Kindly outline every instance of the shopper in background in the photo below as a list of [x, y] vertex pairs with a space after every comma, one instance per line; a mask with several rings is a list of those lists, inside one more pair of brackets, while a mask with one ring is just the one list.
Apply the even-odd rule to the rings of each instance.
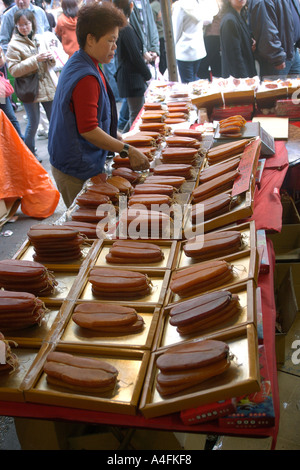
[[212, 23], [204, 27], [204, 42], [206, 51], [206, 55], [202, 60], [201, 58], [200, 66], [198, 70], [198, 77], [201, 79], [206, 79], [210, 80], [214, 77], [221, 77], [221, 61], [220, 38], [220, 27], [222, 16], [222, 8], [223, 4], [222, 0], [217, 0], [219, 8], [219, 12], [214, 16]]
[[[160, 46], [158, 33], [149, 0], [133, 0], [133, 9], [130, 16], [130, 23], [140, 40], [143, 46], [143, 56], [150, 69], [154, 65], [159, 53]], [[123, 132], [128, 131], [129, 121], [129, 106], [126, 98], [123, 98], [122, 104], [119, 115], [118, 129]], [[117, 70], [117, 63], [116, 68]]]
[[55, 30], [56, 24], [56, 19], [54, 15], [51, 10], [51, 6], [52, 0], [44, 0], [43, 3], [43, 8], [45, 12], [50, 26], [50, 30], [53, 31]]
[[50, 27], [50, 31], [53, 31], [56, 25], [56, 21], [54, 15], [49, 11], [46, 8], [50, 1], [51, 4], [51, 0], [48, 0], [48, 2], [43, 0], [31, 0], [34, 5], [37, 6], [38, 6], [44, 10], [46, 14]]
[[122, 101], [119, 95], [117, 84], [115, 79], [115, 75], [117, 68], [116, 60], [115, 58], [108, 64], [103, 64], [103, 69], [106, 77], [111, 87], [115, 97], [116, 102], [118, 102]]
[[117, 111], [113, 93], [98, 64], [108, 63], [114, 56], [120, 28], [126, 26], [127, 20], [123, 13], [110, 2], [102, 2], [80, 7], [77, 24], [77, 39], [80, 47], [67, 62], [61, 73], [54, 100], [52, 116], [50, 123], [48, 146], [53, 175], [59, 190], [67, 207], [70, 206], [86, 180], [103, 172], [108, 151], [120, 153], [128, 155], [132, 168], [136, 170], [149, 169], [149, 162], [146, 156], [133, 147], [126, 147], [117, 133]]
[[134, 5], [132, 1], [128, 0], [113, 0], [113, 3], [122, 10], [127, 19], [127, 26], [120, 31], [119, 38], [117, 44], [117, 66], [116, 79], [120, 96], [127, 99], [129, 110], [129, 121], [127, 126], [123, 130], [124, 133], [129, 130], [135, 119], [142, 108], [145, 100], [144, 95], [147, 88], [146, 82], [151, 79], [151, 73], [143, 57], [143, 45], [139, 37], [129, 22], [129, 19]]
[[204, 43], [203, 30], [204, 25], [211, 23], [214, 17], [218, 12], [218, 6], [216, 0], [178, 0], [173, 4], [172, 11], [172, 20], [175, 48], [175, 54], [180, 78], [183, 83], [187, 83], [198, 80], [198, 72], [201, 59], [206, 56], [206, 52]]
[[162, 19], [162, 15], [160, 1], [158, 0], [150, 0], [150, 3], [154, 18], [156, 24], [159, 37], [160, 52], [159, 53], [159, 70], [162, 75], [163, 75], [167, 67], [167, 63], [165, 43], [164, 31]]
[[4, 9], [1, 14], [1, 18], [2, 16], [2, 15], [12, 7], [16, 4], [15, 3], [14, 0], [2, 0], [2, 2], [5, 8]]
[[13, 34], [15, 27], [14, 16], [16, 12], [20, 9], [28, 9], [34, 13], [36, 25], [36, 34], [41, 34], [45, 31], [49, 31], [50, 27], [45, 11], [41, 8], [32, 4], [29, 0], [15, 0], [15, 5], [3, 14], [1, 22], [0, 35], [0, 44], [2, 47], [4, 52], [6, 53], [7, 47], [10, 40]]
[[[15, 27], [14, 16], [16, 12], [20, 9], [27, 9], [34, 13], [36, 25], [36, 34], [41, 34], [45, 32], [51, 30], [47, 16], [45, 11], [39, 6], [35, 5], [29, 0], [15, 0], [15, 4], [7, 11], [3, 14], [1, 22], [0, 35], [0, 45], [2, 46], [4, 53], [6, 53], [8, 45], [12, 37]], [[40, 128], [37, 133], [43, 136], [43, 137], [47, 137], [49, 123], [47, 117], [44, 112], [44, 109], [40, 112]]]
[[77, 0], [61, 0], [62, 13], [58, 16], [57, 23], [55, 30], [55, 33], [62, 43], [65, 52], [71, 57], [75, 51], [79, 49], [76, 33], [76, 28], [78, 12], [79, 9]]
[[[57, 23], [57, 19], [60, 14], [62, 13], [61, 2], [60, 0], [45, 0], [45, 9], [46, 13], [51, 13], [53, 16], [55, 20], [55, 23]], [[80, 4], [82, 2], [79, 2], [79, 6]]]
[[6, 57], [9, 72], [14, 77], [21, 77], [37, 73], [39, 78], [39, 85], [38, 94], [34, 102], [27, 103], [23, 103], [26, 113], [28, 119], [25, 134], [24, 141], [33, 154], [35, 154], [35, 138], [39, 123], [40, 115], [40, 103], [42, 104], [46, 113], [48, 119], [50, 122], [52, 103], [55, 93], [55, 86], [51, 76], [50, 69], [55, 66], [55, 60], [51, 51], [46, 43], [43, 35], [36, 34], [36, 23], [34, 14], [30, 9], [22, 10], [18, 9], [14, 16], [15, 22], [15, 32], [8, 46]]
[[250, 24], [253, 35], [256, 41], [256, 56], [259, 63], [261, 76], [273, 76], [295, 74], [300, 74], [300, 58], [298, 49], [300, 46], [300, 5], [299, 0], [250, 0], [248, 3], [248, 11]]
[[[52, 0], [31, 0], [34, 5], [38, 6], [44, 10], [46, 14], [50, 27], [50, 31], [51, 32], [47, 31], [50, 36], [54, 30], [56, 26], [56, 21], [54, 16], [52, 12], [50, 11], [49, 10], [49, 6], [52, 2]], [[40, 105], [40, 121], [37, 132], [37, 136], [40, 138], [43, 138], [47, 139], [48, 137], [49, 122], [43, 106]]]
[[[20, 137], [23, 139], [23, 136], [21, 130], [20, 125], [15, 113], [14, 104], [11, 95], [10, 97], [2, 98], [0, 101], [0, 107], [14, 126]], [[5, 55], [0, 45], [0, 71], [5, 76], [3, 77], [8, 78], [7, 68]], [[3, 5], [5, 7], [0, 17], [0, 22], [1, 24], [2, 17], [7, 11], [15, 5], [14, 0], [2, 0]]]
[[133, 0], [133, 8], [132, 12], [130, 16], [130, 23], [137, 35], [138, 35], [143, 46], [143, 53], [146, 63], [154, 65], [156, 59], [159, 55], [160, 46], [159, 43], [159, 37], [149, 0]]
[[[18, 119], [17, 118], [14, 111], [11, 99], [11, 97], [2, 97], [4, 98], [0, 98], [0, 108], [5, 114], [11, 122], [15, 128], [21, 139], [22, 137], [23, 140], [23, 137]], [[4, 53], [3, 52], [1, 46], [0, 49], [0, 73], [1, 71], [4, 75], [6, 79], [7, 77], [6, 62]]]
[[223, 11], [224, 15], [221, 21], [220, 31], [221, 51], [222, 73], [222, 78], [227, 78], [230, 76], [237, 78], [245, 78], [257, 75], [254, 58], [255, 42], [252, 37], [246, 20], [247, 16], [245, 7], [248, 0], [224, 0], [224, 6]]

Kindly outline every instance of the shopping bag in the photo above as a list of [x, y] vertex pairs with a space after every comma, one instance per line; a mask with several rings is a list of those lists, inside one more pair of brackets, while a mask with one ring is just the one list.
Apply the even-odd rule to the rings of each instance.
[[5, 98], [10, 96], [14, 93], [14, 89], [11, 84], [9, 80], [5, 78], [4, 74], [1, 71], [0, 74], [0, 98]]

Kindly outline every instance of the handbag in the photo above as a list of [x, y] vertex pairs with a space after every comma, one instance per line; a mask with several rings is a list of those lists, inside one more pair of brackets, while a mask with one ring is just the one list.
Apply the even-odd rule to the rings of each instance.
[[11, 84], [9, 80], [5, 78], [4, 74], [1, 71], [0, 74], [0, 98], [5, 98], [10, 96], [14, 93], [14, 89]]
[[29, 103], [34, 102], [38, 94], [39, 84], [39, 78], [38, 73], [36, 73], [28, 76], [16, 77], [14, 84], [15, 92], [20, 101], [25, 103]]

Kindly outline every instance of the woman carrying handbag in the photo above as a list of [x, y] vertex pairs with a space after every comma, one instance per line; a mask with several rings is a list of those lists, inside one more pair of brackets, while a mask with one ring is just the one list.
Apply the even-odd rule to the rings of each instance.
[[[19, 99], [23, 102], [28, 120], [25, 132], [24, 141], [33, 154], [35, 154], [35, 138], [39, 123], [40, 117], [40, 103], [43, 105], [48, 119], [50, 121], [52, 105], [56, 89], [55, 84], [50, 73], [56, 62], [50, 49], [46, 43], [44, 35], [35, 35], [36, 25], [34, 14], [29, 10], [18, 10], [15, 14], [14, 18], [15, 26], [15, 31], [9, 44], [6, 56], [8, 69], [12, 76], [15, 77], [15, 91]], [[23, 82], [18, 84], [19, 78]]]

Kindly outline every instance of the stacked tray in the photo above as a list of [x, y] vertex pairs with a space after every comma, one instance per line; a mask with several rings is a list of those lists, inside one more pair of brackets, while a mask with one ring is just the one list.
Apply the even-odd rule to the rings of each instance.
[[[158, 350], [176, 344], [197, 338], [203, 338], [220, 334], [220, 332], [242, 327], [244, 327], [249, 324], [257, 325], [256, 306], [255, 298], [256, 296], [255, 284], [252, 279], [243, 283], [224, 289], [220, 289], [220, 291], [228, 291], [234, 295], [238, 296], [241, 309], [236, 315], [229, 319], [223, 321], [221, 317], [219, 322], [212, 326], [198, 330], [194, 327], [194, 331], [189, 334], [180, 334], [175, 326], [170, 325], [170, 312], [175, 305], [180, 307], [180, 302], [175, 304], [169, 304], [163, 308], [162, 313], [159, 319], [160, 323], [158, 326], [154, 342], [154, 349]], [[197, 297], [200, 298], [207, 294], [203, 294]]]
[[[260, 382], [258, 365], [257, 344], [257, 336], [253, 324], [249, 324], [245, 327], [237, 328], [222, 332], [218, 335], [194, 341], [204, 341], [209, 340], [220, 341], [228, 345], [231, 354], [230, 365], [228, 369], [220, 375], [212, 377], [199, 384], [189, 388], [180, 393], [176, 393], [169, 396], [162, 396], [157, 389], [157, 380], [159, 369], [156, 364], [159, 357], [172, 348], [158, 350], [151, 355], [149, 366], [146, 377], [140, 404], [140, 411], [147, 418], [153, 418], [201, 405], [254, 392], [260, 390]], [[183, 344], [187, 345], [188, 341]]]
[[[21, 389], [24, 395], [26, 401], [36, 403], [108, 412], [112, 412], [132, 415], [136, 413], [137, 406], [149, 358], [149, 352], [144, 351], [120, 349], [96, 348], [87, 353], [83, 352], [81, 348], [73, 344], [72, 352], [61, 347], [48, 344], [48, 348], [37, 359], [28, 372], [26, 379], [21, 385]], [[91, 391], [81, 392], [67, 388], [54, 385], [47, 381], [47, 374], [44, 370], [48, 355], [53, 352], [64, 353], [83, 359], [103, 361], [118, 371], [117, 382], [113, 390], [99, 393], [92, 393]]]
[[[224, 148], [224, 158], [219, 160], [215, 163], [209, 163], [209, 150], [202, 170], [199, 174], [197, 185], [191, 195], [190, 203], [192, 204], [192, 210], [187, 212], [185, 216], [183, 230], [183, 237], [190, 238], [196, 233], [208, 232], [251, 217], [253, 210], [253, 201], [255, 186], [255, 176], [260, 150], [261, 142], [259, 138], [252, 141], [245, 141], [245, 147], [236, 150], [230, 154], [228, 149]], [[235, 162], [237, 158], [241, 158], [236, 171], [241, 173], [232, 178], [231, 187], [226, 189], [222, 181], [213, 192], [208, 190], [214, 184], [216, 184], [218, 179], [224, 179], [224, 172], [218, 173], [218, 168], [223, 168], [225, 163], [228, 167], [228, 172], [233, 173], [234, 170], [230, 166], [230, 162]], [[207, 174], [208, 170], [213, 171], [217, 177], [207, 180], [202, 179], [202, 175]], [[197, 204], [196, 196], [203, 185], [208, 187], [207, 192], [203, 191], [203, 195]], [[193, 217], [193, 212], [199, 204], [199, 212], [198, 219]], [[220, 146], [217, 146], [210, 150], [215, 152]]]
[[[251, 250], [244, 253], [237, 253], [213, 260], [193, 264], [191, 266], [179, 268], [173, 271], [171, 276], [166, 303], [172, 303], [177, 302], [185, 298], [189, 298], [202, 293], [229, 287], [252, 279], [257, 283], [258, 271], [258, 254], [256, 250]], [[224, 283], [220, 277], [220, 283], [216, 283], [214, 277], [212, 280], [211, 288], [209, 282], [205, 288], [192, 290], [187, 285], [187, 294], [185, 294], [185, 290], [178, 290], [172, 287], [172, 282], [174, 278], [175, 274], [180, 274], [185, 281], [190, 273], [189, 269], [194, 268], [198, 271], [204, 267], [209, 270], [211, 264], [215, 264], [216, 260], [221, 265], [226, 264], [232, 276], [224, 277]]]
[[[214, 230], [240, 231], [244, 242], [240, 249], [221, 258], [233, 266], [234, 278], [217, 289], [227, 289], [234, 295], [239, 295], [241, 308], [239, 315], [212, 328], [183, 337], [169, 322], [169, 311], [172, 306], [184, 301], [171, 291], [170, 286], [174, 274], [199, 263], [185, 255], [184, 247], [188, 241], [181, 234], [176, 238], [135, 240], [136, 246], [120, 251], [115, 240], [109, 234], [101, 239], [86, 237], [81, 258], [68, 262], [53, 261], [44, 263], [52, 272], [58, 284], [54, 294], [43, 299], [48, 311], [46, 321], [37, 328], [11, 332], [9, 339], [14, 340], [18, 343], [17, 351], [22, 367], [9, 378], [1, 377], [3, 384], [0, 396], [6, 399], [128, 414], [142, 413], [146, 417], [159, 416], [207, 401], [254, 391], [259, 387], [256, 357], [256, 312], [255, 291], [258, 269], [254, 223], [247, 223], [232, 227], [227, 225], [249, 216], [252, 202], [251, 188], [241, 196], [238, 208], [234, 215], [217, 218], [206, 225], [203, 233]], [[171, 346], [201, 340], [205, 338], [213, 338], [228, 342], [230, 350], [235, 357], [226, 376], [213, 379], [194, 390], [185, 392], [174, 398], [161, 398], [155, 388], [157, 372], [156, 359], [163, 351]], [[114, 389], [104, 393], [72, 389], [48, 382], [44, 368], [52, 352], [79, 356], [80, 360], [100, 359], [108, 362], [118, 370], [118, 380]], [[121, 308], [133, 310], [143, 322], [143, 328], [137, 331], [130, 330], [116, 334], [104, 333], [99, 326], [91, 328], [74, 321], [76, 312], [87, 312], [102, 304], [112, 308], [116, 304]], [[199, 155], [198, 163], [193, 168], [193, 177], [174, 191], [174, 201], [183, 206], [190, 201], [190, 196], [199, 183], [199, 178], [206, 159]], [[136, 296], [129, 296], [125, 289], [119, 290], [118, 281], [121, 272], [133, 278], [146, 279], [149, 289]], [[15, 259], [31, 261], [34, 257], [34, 247], [28, 239], [15, 256]], [[107, 273], [117, 281], [109, 296], [102, 285], [100, 292], [94, 288]], [[66, 220], [60, 223], [88, 223], [72, 220], [72, 214], [87, 201], [84, 190], [81, 198], [66, 215]], [[163, 163], [158, 159], [169, 131], [163, 134], [153, 157], [152, 169]], [[147, 243], [156, 255], [159, 251], [163, 256], [147, 262]], [[132, 185], [147, 183], [147, 175], [141, 174]], [[88, 187], [97, 184], [100, 191], [101, 179], [95, 178]], [[112, 207], [116, 204], [117, 198], [110, 202]], [[129, 197], [131, 191], [122, 193]]]

